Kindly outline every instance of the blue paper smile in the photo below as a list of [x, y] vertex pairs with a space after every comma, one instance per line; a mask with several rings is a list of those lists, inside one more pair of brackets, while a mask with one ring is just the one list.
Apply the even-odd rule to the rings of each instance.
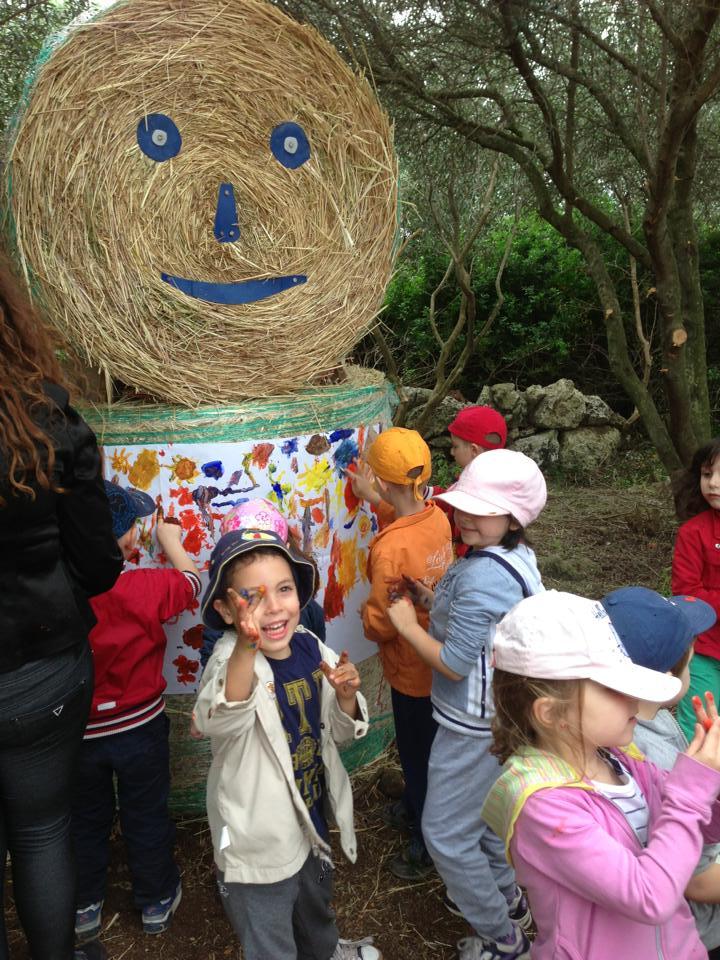
[[307, 282], [307, 275], [291, 275], [266, 279], [227, 283], [216, 283], [192, 280], [162, 273], [161, 279], [191, 297], [208, 302], [234, 305], [255, 302], [272, 296]]

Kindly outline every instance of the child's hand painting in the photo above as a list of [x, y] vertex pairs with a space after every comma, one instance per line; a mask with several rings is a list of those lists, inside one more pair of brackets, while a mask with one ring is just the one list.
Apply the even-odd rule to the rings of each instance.
[[418, 622], [416, 612], [412, 602], [407, 595], [398, 599], [389, 606], [387, 610], [387, 615], [393, 625], [398, 632], [402, 634]]
[[361, 684], [359, 674], [354, 664], [350, 662], [348, 653], [345, 649], [341, 654], [335, 667], [331, 667], [327, 662], [321, 660], [320, 667], [324, 675], [336, 692], [339, 698], [348, 700], [354, 697]]
[[261, 648], [261, 639], [259, 626], [256, 619], [257, 612], [265, 597], [265, 588], [261, 585], [252, 597], [248, 599], [240, 595], [232, 587], [227, 590], [227, 598], [229, 607], [238, 638], [235, 646], [254, 652]]
[[163, 514], [158, 509], [156, 524], [156, 534], [158, 543], [165, 552], [171, 544], [180, 544], [183, 536], [183, 529], [177, 520], [171, 517], [165, 518]]
[[434, 595], [432, 591], [418, 580], [403, 574], [400, 578], [387, 578], [389, 600], [393, 602], [407, 596], [414, 604], [422, 607], [427, 610], [431, 609]]
[[361, 460], [355, 460], [348, 469], [346, 475], [350, 481], [353, 493], [358, 499], [373, 502], [379, 498], [374, 486], [374, 475], [368, 464]]

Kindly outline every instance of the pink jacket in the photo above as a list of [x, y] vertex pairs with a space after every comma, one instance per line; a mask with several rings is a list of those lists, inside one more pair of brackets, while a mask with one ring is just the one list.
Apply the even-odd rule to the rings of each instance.
[[507, 779], [518, 781], [512, 757], [498, 783], [506, 781], [494, 798], [504, 800], [503, 823], [489, 821], [496, 830], [511, 832], [509, 845], [518, 880], [527, 890], [538, 932], [530, 955], [536, 960], [706, 960], [707, 953], [682, 893], [699, 861], [703, 840], [720, 840], [720, 803], [714, 802], [720, 788], [720, 774], [684, 755], [679, 755], [672, 771], [665, 773], [649, 762], [617, 752], [640, 786], [649, 806], [649, 840], [644, 850], [620, 810], [588, 784], [518, 789]]

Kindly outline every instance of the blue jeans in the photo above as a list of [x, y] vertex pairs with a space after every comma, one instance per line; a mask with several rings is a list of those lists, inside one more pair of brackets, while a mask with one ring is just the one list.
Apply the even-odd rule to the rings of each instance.
[[[75, 897], [75, 874], [70, 836], [72, 774], [82, 740], [92, 694], [93, 668], [90, 650], [85, 641], [82, 646], [42, 660], [27, 663], [12, 672], [0, 673], [0, 860], [3, 882], [6, 853], [10, 852], [15, 902], [33, 960], [70, 960], [73, 956]], [[0, 917], [0, 960], [9, 958], [4, 921]]]
[[77, 907], [82, 908], [104, 899], [110, 851], [110, 836], [116, 808], [114, 778], [117, 777], [117, 803], [121, 828], [126, 847], [135, 903], [138, 908], [154, 904], [173, 894], [179, 880], [179, 872], [174, 860], [175, 825], [168, 812], [170, 782], [169, 761], [169, 720], [164, 712], [147, 723], [126, 732], [84, 741], [74, 785], [72, 831], [78, 870]]

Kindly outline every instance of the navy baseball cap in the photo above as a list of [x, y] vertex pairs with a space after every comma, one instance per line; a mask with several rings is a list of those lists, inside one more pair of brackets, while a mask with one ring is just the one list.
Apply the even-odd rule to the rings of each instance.
[[275, 549], [282, 553], [290, 566], [298, 593], [301, 609], [305, 607], [315, 593], [317, 572], [313, 563], [306, 557], [287, 544], [274, 530], [238, 529], [221, 536], [211, 555], [209, 569], [209, 582], [202, 600], [201, 613], [205, 625], [211, 629], [223, 631], [227, 629], [227, 625], [213, 606], [215, 599], [219, 599], [223, 575], [229, 564], [242, 554], [262, 547]]
[[118, 484], [105, 480], [104, 484], [111, 510], [113, 535], [118, 539], [130, 530], [136, 519], [151, 515], [156, 509], [155, 501], [147, 494], [133, 488], [123, 488]]
[[662, 672], [667, 672], [678, 663], [696, 636], [706, 631], [716, 622], [717, 616], [713, 607], [698, 598], [683, 595], [666, 598], [654, 591], [644, 587], [633, 586], [618, 589], [606, 595], [600, 602], [605, 609], [628, 655], [635, 664]]

